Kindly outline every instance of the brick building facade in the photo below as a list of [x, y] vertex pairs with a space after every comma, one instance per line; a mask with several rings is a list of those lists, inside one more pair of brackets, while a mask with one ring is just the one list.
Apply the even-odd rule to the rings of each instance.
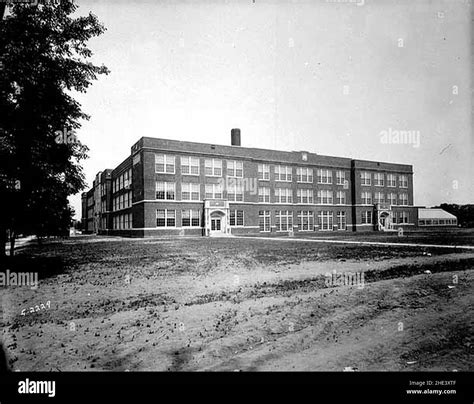
[[97, 175], [91, 190], [82, 194], [82, 221], [84, 232], [137, 237], [173, 235], [215, 235], [251, 233], [269, 235], [355, 231], [384, 231], [415, 227], [418, 222], [418, 210], [413, 203], [413, 171], [411, 165], [395, 164], [319, 155], [305, 151], [290, 152], [240, 147], [240, 130], [232, 129], [232, 146], [227, 146], [143, 137], [131, 147], [131, 153], [117, 168], [104, 170]]

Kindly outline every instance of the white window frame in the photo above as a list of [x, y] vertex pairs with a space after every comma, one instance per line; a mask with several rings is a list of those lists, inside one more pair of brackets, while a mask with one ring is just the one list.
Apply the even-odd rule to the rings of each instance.
[[292, 204], [293, 202], [293, 190], [290, 188], [275, 188], [274, 193], [275, 199], [275, 203], [282, 204]]
[[364, 205], [372, 205], [373, 203], [372, 192], [368, 191], [365, 191], [361, 192], [361, 204]]
[[[222, 177], [223, 170], [222, 167], [222, 160], [220, 159], [205, 159], [205, 176], [212, 177]], [[211, 173], [210, 175], [208, 172], [209, 168]]]
[[333, 183], [332, 178], [332, 170], [328, 169], [317, 169], [317, 183], [320, 184], [331, 184]]
[[[245, 219], [244, 214], [245, 216], [244, 210], [240, 209], [230, 209], [229, 214], [229, 225], [232, 227], [244, 227], [245, 223]], [[242, 212], [241, 219], [241, 224], [239, 224], [239, 216], [238, 212]], [[232, 224], [232, 219], [234, 220], [234, 224]]]
[[346, 172], [342, 170], [338, 170], [337, 172], [336, 170], [336, 185], [343, 185], [345, 184], [346, 176]]
[[[155, 199], [158, 200], [176, 200], [176, 184], [175, 182], [157, 181], [155, 183]], [[163, 190], [164, 192], [164, 198], [158, 198], [157, 192], [158, 193], [159, 192], [158, 185], [159, 184], [164, 184]], [[173, 192], [173, 198], [168, 198], [168, 192], [172, 192], [171, 191]]]
[[[190, 228], [196, 228], [201, 227], [201, 211], [198, 209], [183, 209], [181, 212], [181, 227]], [[189, 225], [185, 225], [183, 219], [189, 219]], [[196, 219], [198, 220], [197, 225], [192, 221]], [[185, 211], [188, 216], [189, 214], [189, 218], [185, 218]]]
[[[194, 183], [190, 182], [192, 183], [182, 183], [181, 186], [181, 200], [186, 201], [200, 201], [200, 183]], [[185, 198], [185, 194], [189, 194], [189, 198]]]
[[291, 211], [285, 210], [283, 211], [275, 211], [275, 219], [276, 231], [279, 232], [284, 232], [293, 231], [293, 212]]
[[[156, 212], [156, 227], [165, 228], [176, 228], [176, 210], [174, 209], [157, 209]], [[164, 226], [158, 226], [158, 212], [160, 211], [164, 211], [165, 216], [164, 217]], [[168, 226], [168, 220], [174, 219], [174, 225], [172, 226]], [[171, 212], [173, 212], [173, 215], [171, 215]]]
[[383, 192], [377, 191], [374, 194], [374, 204], [381, 204], [385, 203], [385, 194]]
[[373, 224], [373, 212], [371, 211], [367, 211], [367, 210], [361, 212], [361, 224]]
[[409, 202], [408, 193], [400, 193], [399, 196], [399, 206], [409, 206]]
[[362, 171], [360, 174], [361, 184], [363, 186], [371, 186], [371, 173], [366, 171]]
[[[181, 174], [184, 175], [195, 176], [199, 176], [200, 174], [200, 160], [198, 157], [188, 156], [181, 156], [180, 161], [181, 159]], [[194, 170], [196, 172], [193, 172], [193, 168]]]
[[336, 205], [345, 205], [346, 203], [346, 192], [344, 191], [336, 191]]
[[271, 191], [269, 187], [259, 187], [258, 192], [258, 202], [261, 203], [270, 203], [270, 195]]
[[318, 220], [319, 230], [322, 231], [332, 231], [334, 222], [333, 221], [333, 212], [331, 211], [326, 210], [322, 210], [318, 212]]
[[399, 188], [402, 188], [407, 189], [408, 187], [408, 176], [406, 175], [399, 175]]
[[[155, 173], [166, 174], [175, 174], [176, 170], [176, 163], [175, 165], [176, 156], [167, 154], [159, 153], [155, 153]], [[163, 164], [163, 171], [158, 170], [158, 166], [159, 164]], [[160, 157], [163, 157], [163, 163], [159, 162], [158, 161]], [[171, 171], [169, 170], [169, 166], [172, 166], [173, 170]]]
[[387, 187], [394, 188], [396, 187], [397, 183], [397, 179], [395, 174], [387, 174]]
[[317, 193], [317, 204], [320, 205], [333, 205], [334, 202], [333, 197], [333, 191], [331, 190], [318, 190]]
[[269, 181], [270, 179], [270, 165], [268, 164], [258, 164], [258, 180], [263, 181]]
[[337, 211], [336, 215], [337, 221], [338, 230], [347, 230], [347, 215], [345, 211]]
[[227, 168], [227, 176], [230, 177], [239, 178], [243, 178], [243, 161], [235, 160], [228, 160], [226, 170]]
[[313, 204], [314, 202], [314, 193], [313, 189], [305, 188], [299, 188], [301, 189], [297, 189], [297, 203], [300, 204]]
[[263, 210], [259, 211], [259, 231], [262, 232], [270, 232], [271, 230], [271, 217], [270, 210]]
[[307, 167], [297, 167], [297, 182], [300, 183], [313, 183], [313, 168]]
[[[297, 219], [298, 231], [314, 231], [314, 212], [312, 211], [305, 210], [303, 211], [298, 211], [297, 214]], [[306, 227], [305, 224], [305, 220], [306, 222]], [[304, 228], [307, 227], [306, 229]]]
[[[223, 197], [223, 188], [221, 184], [217, 183], [215, 184], [205, 184], [205, 199], [222, 199]], [[208, 197], [208, 194], [211, 194], [209, 190], [212, 186], [212, 197]], [[221, 196], [216, 196], [219, 195]]]
[[292, 182], [292, 168], [291, 166], [281, 165], [277, 165], [274, 167], [275, 181], [278, 182]]
[[382, 173], [374, 173], [374, 186], [379, 187], [384, 187], [384, 174]]

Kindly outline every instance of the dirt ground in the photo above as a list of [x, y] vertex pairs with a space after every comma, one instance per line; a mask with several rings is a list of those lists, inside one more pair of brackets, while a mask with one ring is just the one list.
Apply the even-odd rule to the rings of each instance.
[[[188, 238], [140, 240], [105, 237], [82, 236], [68, 240], [22, 246], [9, 269], [15, 271], [39, 271], [40, 285], [35, 291], [26, 286], [0, 288], [2, 304], [2, 342], [11, 368], [20, 371], [124, 370], [193, 371], [312, 370], [341, 371], [348, 366], [361, 371], [406, 370], [474, 371], [472, 334], [474, 329], [474, 251], [395, 246], [367, 246], [237, 238]], [[328, 275], [335, 273], [364, 273], [364, 284], [335, 286], [328, 283]], [[22, 316], [22, 310], [49, 301], [51, 306]]]

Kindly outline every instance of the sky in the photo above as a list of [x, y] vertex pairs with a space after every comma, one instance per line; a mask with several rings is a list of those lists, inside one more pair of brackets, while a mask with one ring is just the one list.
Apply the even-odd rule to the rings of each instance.
[[[73, 94], [91, 117], [76, 134], [90, 148], [89, 157], [83, 164], [89, 187], [96, 174], [106, 168], [114, 168], [129, 155], [131, 147], [141, 136], [230, 145], [230, 128], [241, 128], [242, 146], [292, 151], [304, 150], [320, 154], [414, 165], [414, 205], [431, 206], [441, 203], [474, 203], [474, 152], [471, 80], [473, 68], [472, 0], [414, 0], [210, 1], [136, 1], [76, 0], [78, 15], [94, 13], [107, 28], [107, 32], [89, 42], [94, 64], [105, 64], [111, 71], [111, 75], [98, 77], [86, 94]], [[81, 210], [79, 194], [69, 199], [79, 219]], [[399, 131], [407, 131], [407, 137], [400, 136]]]

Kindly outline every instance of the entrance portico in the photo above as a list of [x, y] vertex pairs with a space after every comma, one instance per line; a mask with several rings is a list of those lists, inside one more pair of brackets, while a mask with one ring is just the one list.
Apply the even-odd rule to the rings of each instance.
[[230, 234], [229, 215], [229, 205], [227, 200], [221, 199], [215, 199], [211, 200], [205, 200], [205, 210], [204, 214], [205, 224], [205, 236], [214, 236], [225, 235]]
[[387, 204], [376, 204], [377, 230], [380, 231], [388, 231], [393, 230], [393, 213], [391, 209], [391, 205]]

